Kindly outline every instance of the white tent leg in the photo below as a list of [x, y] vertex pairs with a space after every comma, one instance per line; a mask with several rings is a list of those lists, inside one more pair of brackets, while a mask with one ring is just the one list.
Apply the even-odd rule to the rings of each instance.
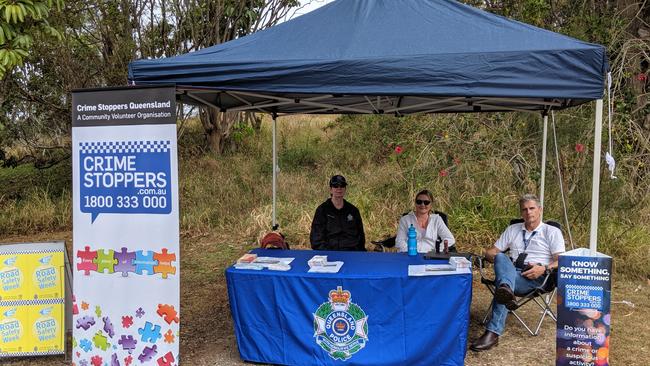
[[[542, 151], [541, 172], [540, 195], [540, 202], [543, 208], [544, 207], [545, 187], [545, 181], [546, 163], [547, 151], [548, 119], [548, 115], [544, 112], [543, 119], [543, 142]], [[542, 209], [541, 219], [543, 220], [543, 211]]]
[[600, 163], [602, 131], [603, 103], [603, 99], [598, 99], [596, 102], [595, 128], [593, 162], [592, 191], [591, 219], [590, 232], [590, 238], [589, 245], [591, 255], [595, 255], [597, 251], [597, 237], [599, 206], [599, 194], [600, 172]]
[[277, 160], [276, 137], [276, 133], [277, 115], [274, 113], [272, 117], [273, 118], [272, 127], [272, 143], [273, 165], [272, 172], [273, 172], [272, 183], [272, 230], [276, 230], [278, 226], [276, 220], [276, 198], [277, 164]]

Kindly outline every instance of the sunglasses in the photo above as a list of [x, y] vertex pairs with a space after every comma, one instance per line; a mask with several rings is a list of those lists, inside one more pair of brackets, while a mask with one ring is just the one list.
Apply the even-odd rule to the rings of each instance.
[[415, 202], [417, 205], [423, 205], [427, 206], [432, 202], [428, 200], [424, 200], [416, 199]]
[[332, 188], [344, 188], [347, 186], [343, 184], [333, 184], [329, 186]]

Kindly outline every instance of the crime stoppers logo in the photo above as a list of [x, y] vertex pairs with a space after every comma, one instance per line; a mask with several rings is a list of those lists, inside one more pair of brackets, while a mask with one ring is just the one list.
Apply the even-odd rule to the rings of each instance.
[[351, 302], [351, 292], [343, 290], [339, 285], [337, 289], [329, 292], [329, 301], [321, 304], [314, 315], [314, 336], [318, 345], [330, 355], [333, 359], [338, 360], [346, 361], [363, 348], [368, 340], [368, 331], [367, 316], [363, 310], [357, 305]]

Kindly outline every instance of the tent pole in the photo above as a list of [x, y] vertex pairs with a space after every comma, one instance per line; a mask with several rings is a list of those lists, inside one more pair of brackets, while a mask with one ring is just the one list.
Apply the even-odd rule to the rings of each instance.
[[592, 191], [591, 219], [590, 232], [590, 238], [589, 245], [591, 255], [595, 255], [597, 251], [597, 239], [599, 200], [600, 167], [602, 129], [603, 105], [603, 99], [598, 99], [596, 103], [595, 128], [593, 162]]
[[272, 230], [277, 230], [278, 226], [276, 219], [276, 196], [277, 174], [277, 157], [276, 138], [276, 134], [277, 114], [273, 112], [272, 117], [272, 144], [273, 164], [272, 191]]
[[[540, 195], [540, 201], [542, 208], [544, 207], [545, 189], [545, 177], [546, 169], [547, 147], [548, 123], [548, 115], [545, 110], [543, 114], [543, 142], [542, 151], [541, 172]], [[541, 215], [541, 220], [543, 220], [543, 209]]]

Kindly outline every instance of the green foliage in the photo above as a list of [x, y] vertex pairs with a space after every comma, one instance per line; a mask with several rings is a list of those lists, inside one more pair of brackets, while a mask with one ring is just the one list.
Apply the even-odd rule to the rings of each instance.
[[[447, 115], [396, 119], [392, 117], [346, 117], [332, 122], [301, 116], [278, 119], [280, 166], [277, 209], [279, 226], [293, 249], [308, 248], [311, 220], [315, 209], [328, 195], [327, 180], [333, 174], [342, 173], [350, 182], [346, 198], [361, 210], [368, 241], [394, 235], [399, 217], [412, 208], [413, 195], [424, 187], [434, 193], [434, 209], [449, 213], [451, 229], [457, 239], [459, 250], [477, 252], [493, 243], [511, 218], [519, 216], [516, 204], [519, 194], [538, 191], [536, 177], [539, 173], [541, 119], [515, 114]], [[226, 156], [214, 156], [196, 147], [203, 137], [201, 125], [195, 120], [188, 123], [179, 141], [179, 178], [181, 234], [195, 238], [217, 233], [223, 241], [213, 245], [227, 247], [206, 254], [204, 270], [212, 260], [220, 261], [219, 252], [227, 249], [235, 256], [239, 251], [256, 247], [256, 242], [271, 227], [271, 135], [268, 121], [263, 124], [260, 132], [244, 140], [242, 149]], [[16, 168], [0, 168], [0, 234], [27, 234], [34, 231], [70, 230], [70, 166], [57, 166], [43, 171], [22, 164]], [[645, 263], [650, 245], [648, 197], [639, 195], [637, 187], [647, 185], [647, 177], [638, 185], [624, 165], [618, 173], [619, 179], [611, 181], [604, 173], [601, 181], [599, 250], [614, 257], [617, 275], [637, 277], [650, 272], [650, 267]], [[575, 111], [555, 115], [559, 141], [560, 163], [573, 242], [579, 247], [588, 247], [591, 194], [592, 110]], [[551, 137], [546, 177], [545, 218], [559, 220], [566, 228], [558, 185], [557, 166]], [[576, 152], [576, 143], [586, 144], [585, 151]], [[404, 147], [402, 153], [397, 155], [393, 143]], [[448, 175], [440, 176], [440, 169], [448, 169]]]
[[305, 169], [314, 169], [321, 163], [324, 152], [319, 137], [307, 136], [297, 138], [289, 147], [286, 140], [287, 139], [282, 139], [279, 157], [279, 165], [281, 169], [285, 169], [289, 171], [299, 171]]
[[47, 19], [51, 10], [55, 7], [59, 12], [63, 4], [63, 0], [0, 0], [0, 80], [15, 67], [23, 65], [25, 59], [29, 56], [35, 38], [42, 34], [61, 41], [62, 35], [56, 28], [50, 26]]

